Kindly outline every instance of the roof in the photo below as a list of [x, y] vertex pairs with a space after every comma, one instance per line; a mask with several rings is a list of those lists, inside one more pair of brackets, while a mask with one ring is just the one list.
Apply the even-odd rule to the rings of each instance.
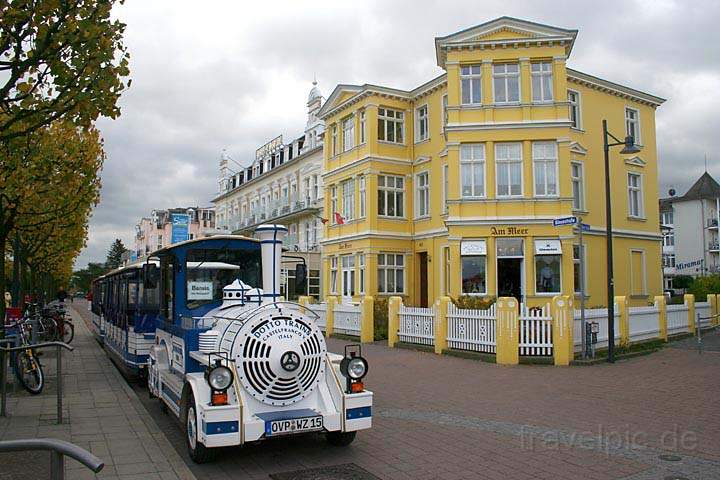
[[705, 199], [713, 199], [720, 198], [720, 185], [708, 172], [704, 172], [700, 177], [683, 196], [662, 198], [659, 200], [660, 210], [669, 209], [669, 204], [678, 202], [691, 201]]

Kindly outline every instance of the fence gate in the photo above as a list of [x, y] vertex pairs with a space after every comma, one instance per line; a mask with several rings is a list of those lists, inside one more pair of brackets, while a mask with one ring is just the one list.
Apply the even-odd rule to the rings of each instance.
[[552, 329], [552, 318], [549, 304], [542, 307], [535, 307], [529, 308], [525, 305], [521, 303], [519, 321], [520, 325], [519, 334], [519, 354], [525, 356], [551, 356], [553, 352]]
[[426, 345], [434, 345], [434, 325], [436, 313], [436, 308], [434, 304], [431, 308], [408, 307], [401, 303], [399, 314], [399, 329], [398, 333], [400, 342], [412, 343]]
[[449, 301], [447, 314], [448, 328], [448, 334], [447, 339], [449, 348], [490, 353], [496, 353], [496, 309], [494, 304], [486, 310], [464, 309], [457, 308], [453, 303]]

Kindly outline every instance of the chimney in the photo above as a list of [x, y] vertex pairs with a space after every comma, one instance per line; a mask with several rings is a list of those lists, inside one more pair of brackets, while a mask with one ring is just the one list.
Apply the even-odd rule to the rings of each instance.
[[257, 227], [255, 232], [261, 243], [263, 286], [262, 284], [264, 303], [277, 301], [280, 296], [280, 280], [281, 266], [282, 246], [283, 240], [287, 234], [288, 230], [284, 225], [264, 224]]

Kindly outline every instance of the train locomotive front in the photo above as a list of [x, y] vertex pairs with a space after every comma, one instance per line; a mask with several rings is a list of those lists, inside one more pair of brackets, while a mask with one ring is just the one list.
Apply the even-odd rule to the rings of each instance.
[[181, 420], [185, 427], [189, 453], [195, 462], [205, 462], [212, 458], [215, 448], [241, 444], [284, 435], [322, 431], [332, 445], [350, 445], [357, 431], [371, 427], [372, 392], [365, 390], [363, 382], [368, 366], [357, 345], [349, 345], [343, 355], [329, 353], [323, 334], [316, 322], [317, 317], [309, 308], [279, 299], [279, 285], [282, 238], [287, 230], [281, 225], [262, 225], [256, 230], [261, 243], [263, 288], [259, 289], [236, 279], [222, 289], [222, 304], [179, 328], [158, 328], [156, 344], [151, 351], [148, 381], [150, 392], [161, 399]]

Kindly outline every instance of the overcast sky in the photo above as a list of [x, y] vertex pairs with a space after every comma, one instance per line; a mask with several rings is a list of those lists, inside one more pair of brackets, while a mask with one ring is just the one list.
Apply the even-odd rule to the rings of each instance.
[[245, 163], [253, 157], [256, 148], [280, 133], [291, 139], [302, 132], [306, 119], [306, 100], [314, 74], [324, 95], [329, 95], [336, 83], [373, 83], [410, 90], [443, 72], [435, 65], [434, 38], [506, 15], [580, 31], [568, 63], [570, 67], [669, 99], [656, 113], [661, 194], [673, 186], [681, 195], [704, 170], [704, 157], [707, 153], [710, 173], [720, 180], [720, 36], [716, 23], [720, 15], [720, 3], [714, 0], [685, 2], [668, 0], [542, 1], [451, 1], [286, 1], [239, 2], [232, 0], [129, 0], [115, 12], [127, 25], [125, 40], [131, 54], [132, 87], [121, 99], [122, 114], [120, 119], [99, 121], [108, 157], [104, 168], [102, 198], [91, 219], [88, 245], [76, 263], [82, 268], [90, 261], [103, 261], [113, 239], [119, 237], [132, 249], [135, 223], [153, 209], [196, 205], [207, 206], [216, 192], [218, 159], [223, 148], [235, 159]]

